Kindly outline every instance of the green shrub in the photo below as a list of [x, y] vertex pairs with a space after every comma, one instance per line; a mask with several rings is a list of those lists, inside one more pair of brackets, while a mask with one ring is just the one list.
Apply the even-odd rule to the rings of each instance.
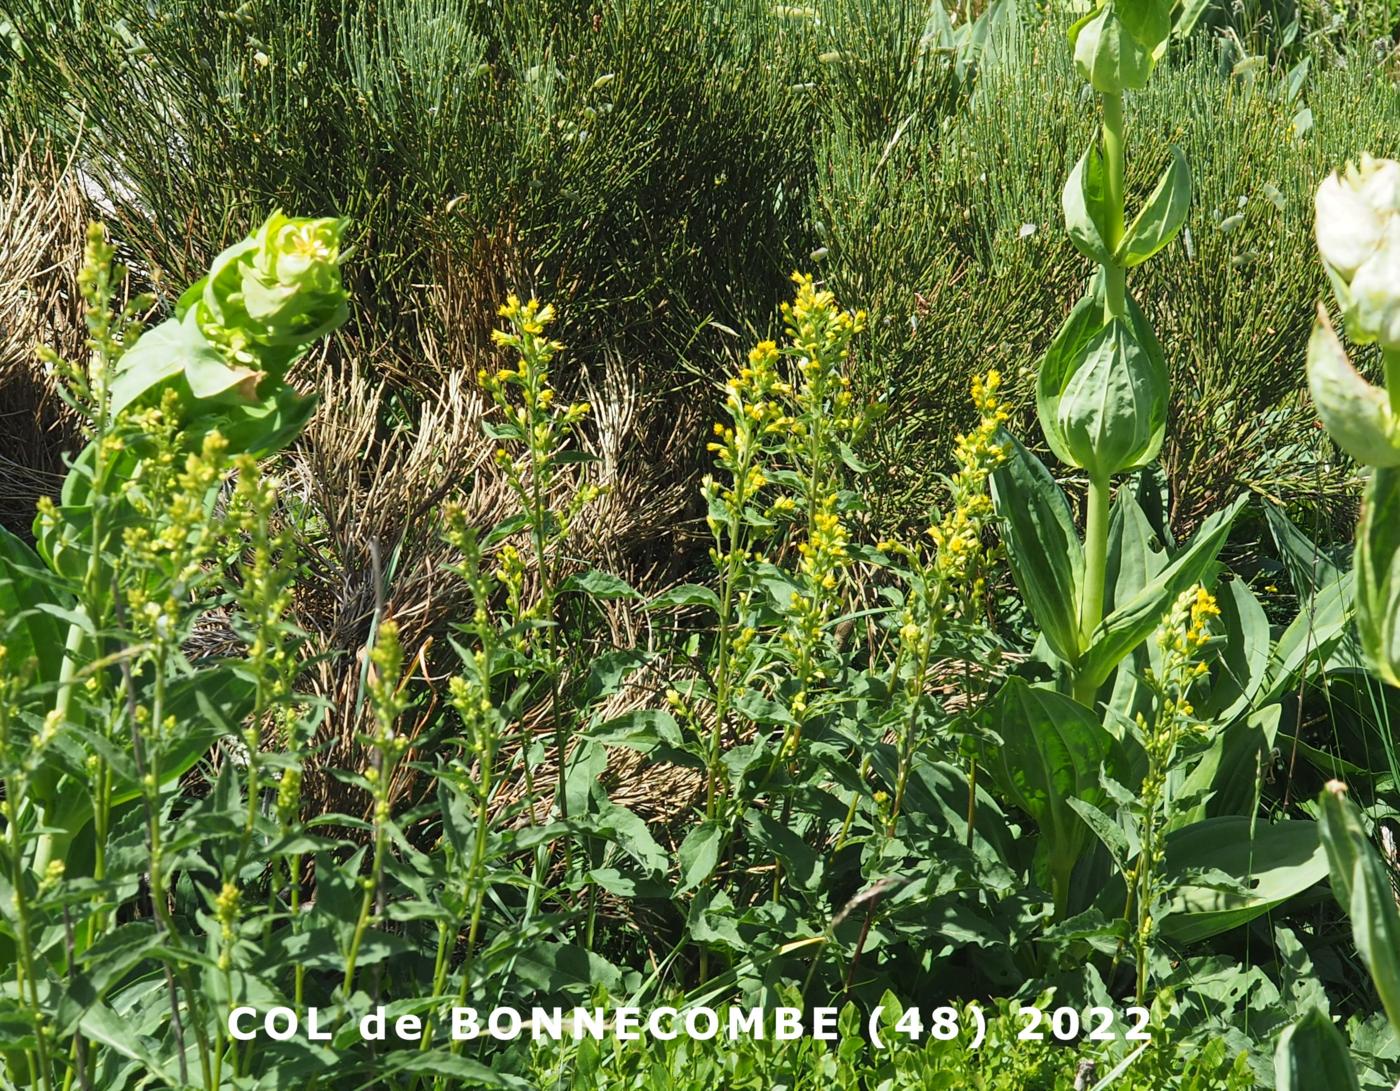
[[[995, 366], [1008, 378], [1010, 400], [1028, 413], [1031, 377], [1069, 302], [1078, 297], [1090, 270], [1060, 227], [1059, 194], [1092, 125], [1055, 26], [1025, 29], [981, 75], [975, 95], [951, 120], [919, 115], [901, 129], [873, 142], [838, 121], [819, 135], [819, 179], [813, 215], [829, 252], [822, 270], [840, 296], [872, 313], [872, 336], [861, 351], [863, 382], [895, 409], [877, 437], [887, 519], [926, 509], [953, 429], [961, 422], [960, 390], [969, 374]], [[1292, 97], [1293, 77], [1270, 77], [1251, 84], [1220, 75], [1211, 50], [1204, 48], [1165, 67], [1134, 101], [1136, 163], [1127, 183], [1139, 199], [1158, 176], [1170, 142], [1180, 145], [1191, 163], [1196, 187], [1187, 229], [1162, 260], [1130, 274], [1172, 364], [1175, 399], [1165, 460], [1180, 523], [1191, 525], [1240, 485], [1283, 497], [1345, 505], [1346, 471], [1329, 458], [1299, 392], [1302, 385], [1302, 350], [1325, 279], [1310, 253], [1312, 189], [1334, 164], [1372, 144], [1388, 154], [1400, 123], [1400, 98], [1366, 67], [1332, 68], [1315, 63]], [[1306, 104], [1313, 124], [1295, 137], [1292, 126]]]

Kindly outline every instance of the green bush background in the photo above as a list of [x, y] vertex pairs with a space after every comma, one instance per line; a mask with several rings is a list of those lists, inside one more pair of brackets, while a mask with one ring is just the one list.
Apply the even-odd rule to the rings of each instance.
[[[135, 0], [102, 0], [77, 23], [70, 7], [28, 0], [12, 17], [5, 127], [11, 144], [32, 132], [75, 158], [139, 268], [162, 284], [190, 280], [215, 252], [273, 206], [352, 215], [358, 232], [356, 328], [341, 344], [410, 401], [442, 380], [421, 349], [426, 339], [471, 364], [506, 289], [528, 287], [559, 304], [572, 360], [596, 374], [610, 355], [643, 376], [663, 446], [677, 405], [693, 405], [746, 343], [770, 330], [788, 272], [813, 267], [847, 303], [872, 312], [860, 370], [868, 395], [890, 403], [872, 453], [886, 480], [876, 518], [887, 524], [922, 519], [962, 410], [966, 377], [991, 365], [1003, 370], [1023, 411], [1027, 377], [1089, 270], [1064, 239], [1055, 195], [1087, 138], [1089, 121], [1061, 41], [1067, 16], [1024, 10], [969, 72], [929, 43], [925, 3], [825, 0], [805, 10], [751, 0], [506, 3], [430, 0], [388, 5], [269, 0], [220, 10], [212, 38], [203, 5], [177, 0], [150, 14]], [[1178, 393], [1166, 465], [1183, 525], [1242, 483], [1347, 519], [1343, 469], [1316, 457], [1320, 438], [1299, 396], [1302, 343], [1324, 280], [1308, 254], [1312, 189], [1329, 168], [1360, 151], [1400, 153], [1400, 98], [1360, 40], [1350, 56], [1316, 34], [1254, 61], [1232, 40], [1202, 32], [1133, 103], [1136, 164], [1160, 162], [1170, 141], [1184, 147], [1197, 182], [1189, 238], [1133, 281], [1168, 349]], [[1360, 39], [1384, 22], [1373, 12], [1348, 24]], [[1139, 194], [1154, 181], [1145, 169], [1129, 180]], [[1257, 12], [1243, 29], [1272, 25]]]

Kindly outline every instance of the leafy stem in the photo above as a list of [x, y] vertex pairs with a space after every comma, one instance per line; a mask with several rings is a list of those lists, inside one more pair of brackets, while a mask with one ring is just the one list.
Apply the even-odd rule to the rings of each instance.
[[[1095, 630], [1102, 621], [1106, 579], [1111, 487], [1109, 477], [1090, 478], [1087, 502], [1085, 541], [1083, 594], [1081, 601], [1080, 629], [1083, 647], [1088, 647]], [[1075, 697], [1086, 705], [1092, 704], [1093, 690], [1083, 678], [1075, 681]]]

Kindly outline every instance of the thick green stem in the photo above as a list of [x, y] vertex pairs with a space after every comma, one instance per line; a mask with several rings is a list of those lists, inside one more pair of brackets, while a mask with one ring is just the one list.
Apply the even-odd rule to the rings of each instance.
[[[1090, 480], [1087, 502], [1083, 579], [1080, 615], [1081, 644], [1087, 647], [1095, 630], [1102, 620], [1106, 577], [1110, 500], [1110, 480], [1106, 477]], [[1084, 704], [1092, 704], [1093, 688], [1086, 680], [1076, 679], [1074, 696]]]
[[[1103, 99], [1103, 143], [1107, 189], [1107, 203], [1109, 215], [1109, 248], [1115, 252], [1123, 238], [1125, 228], [1124, 163], [1124, 126], [1121, 94], [1104, 94]], [[1111, 262], [1105, 266], [1106, 288], [1106, 309], [1108, 317], [1119, 317], [1126, 313], [1125, 267], [1116, 262]]]
[[1400, 347], [1384, 349], [1383, 353], [1385, 382], [1388, 391], [1391, 409], [1395, 414], [1400, 414]]

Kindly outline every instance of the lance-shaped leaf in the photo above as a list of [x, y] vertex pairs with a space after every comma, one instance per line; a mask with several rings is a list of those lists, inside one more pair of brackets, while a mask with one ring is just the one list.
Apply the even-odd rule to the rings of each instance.
[[1332, 888], [1339, 902], [1350, 915], [1355, 945], [1370, 973], [1392, 1026], [1400, 1033], [1400, 917], [1387, 871], [1368, 839], [1355, 806], [1346, 798], [1345, 786], [1333, 780], [1319, 795], [1321, 835], [1330, 869]]
[[[1327, 875], [1327, 857], [1319, 841], [1318, 823], [1296, 819], [1270, 823], [1251, 816], [1225, 816], [1208, 819], [1171, 832], [1166, 839], [1166, 870], [1174, 891], [1159, 926], [1164, 937], [1177, 942], [1191, 942], [1220, 934], [1244, 924], [1313, 886]], [[1211, 873], [1221, 873], [1228, 883], [1213, 878]]]
[[1358, 526], [1354, 565], [1357, 627], [1363, 649], [1371, 665], [1384, 680], [1395, 686], [1400, 686], [1400, 468], [1378, 468], [1366, 486], [1362, 516]]
[[1317, 317], [1308, 346], [1307, 361], [1308, 386], [1319, 416], [1332, 439], [1346, 452], [1363, 464], [1384, 467], [1400, 467], [1400, 419], [1392, 409], [1386, 392], [1367, 382], [1352, 366], [1323, 306], [1319, 304]]
[[1102, 270], [1091, 280], [1088, 290], [1075, 306], [1049, 346], [1037, 372], [1037, 413], [1047, 444], [1056, 458], [1068, 465], [1077, 466], [1060, 432], [1058, 417], [1059, 401], [1069, 379], [1082, 361], [1088, 344], [1106, 327], [1105, 310], [1104, 276]]
[[1155, 631], [1173, 601], [1192, 584], [1204, 582], [1228, 536], [1233, 520], [1244, 504], [1243, 496], [1228, 507], [1210, 515], [1191, 542], [1141, 591], [1126, 603], [1118, 606], [1101, 622], [1079, 664], [1080, 677], [1094, 686], [1101, 685], [1117, 665]]
[[1071, 171], [1063, 191], [1062, 202], [1068, 233], [1076, 248], [1087, 257], [1105, 266], [1112, 261], [1109, 222], [1109, 198], [1104, 160], [1096, 140], [1084, 153]]
[[1013, 677], [1003, 686], [989, 708], [991, 725], [1003, 741], [999, 747], [987, 747], [984, 758], [992, 777], [1005, 798], [1030, 815], [1041, 829], [1036, 851], [1038, 864], [1048, 875], [1058, 914], [1063, 912], [1074, 866], [1092, 834], [1070, 801], [1078, 798], [1102, 810], [1108, 799], [1100, 784], [1100, 767], [1105, 767], [1118, 780], [1125, 764], [1120, 744], [1088, 708], [1055, 691], [1029, 685], [1022, 679]]
[[1130, 268], [1142, 263], [1165, 247], [1176, 235], [1185, 223], [1191, 200], [1192, 187], [1190, 170], [1183, 153], [1174, 145], [1171, 149], [1171, 161], [1158, 184], [1124, 235], [1114, 258], [1121, 264]]
[[1083, 553], [1066, 497], [1041, 462], [1007, 431], [1000, 431], [996, 440], [1006, 446], [1010, 453], [991, 475], [991, 489], [1015, 583], [1054, 654], [1073, 664], [1080, 653], [1078, 611], [1083, 575]]
[[1286, 1028], [1279, 1038], [1275, 1054], [1275, 1088], [1281, 1091], [1359, 1091], [1359, 1085], [1347, 1043], [1332, 1021], [1319, 1008], [1313, 1007], [1301, 1018]]

